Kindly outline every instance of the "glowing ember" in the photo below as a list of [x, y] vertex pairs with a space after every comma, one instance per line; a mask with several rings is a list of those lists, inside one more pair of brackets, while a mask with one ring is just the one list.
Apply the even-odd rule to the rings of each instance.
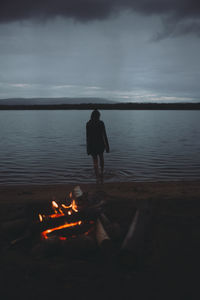
[[67, 239], [66, 237], [59, 237], [60, 240], [63, 241]]
[[[83, 195], [83, 193], [78, 185], [69, 195], [63, 203], [53, 200], [51, 203], [52, 213], [47, 215], [41, 214], [38, 215], [39, 221], [41, 223], [43, 223], [40, 228], [44, 228], [42, 230], [41, 237], [46, 240], [55, 234], [60, 240], [65, 240], [69, 237], [76, 237], [76, 233], [78, 234], [82, 233], [87, 234], [94, 228], [94, 221], [90, 221], [86, 220], [84, 221], [80, 220], [80, 214], [71, 218], [70, 216], [74, 215], [79, 212], [77, 198], [79, 202], [83, 200], [79, 198]], [[52, 220], [57, 218], [59, 220]], [[74, 221], [70, 223], [71, 219]], [[45, 227], [45, 223], [46, 225], [48, 227]]]
[[58, 204], [54, 201], [52, 201], [52, 206], [56, 208], [58, 208]]
[[62, 208], [68, 209], [72, 208], [73, 211], [78, 212], [78, 208], [76, 203], [74, 199], [73, 199], [70, 205], [68, 206], [64, 204], [61, 204]]
[[39, 214], [39, 219], [41, 223], [43, 220], [43, 218], [41, 214]]
[[75, 210], [73, 211], [78, 212], [77, 206], [75, 200], [72, 200], [72, 205], [71, 203], [72, 210]]
[[[54, 199], [52, 202], [52, 208], [54, 212], [54, 213], [45, 216], [40, 214], [38, 215], [40, 223], [41, 222], [43, 222], [45, 218], [46, 220], [50, 219], [59, 218], [62, 216], [71, 215], [78, 212], [78, 207], [75, 200], [73, 197], [72, 191], [69, 195], [70, 201], [71, 201], [70, 205], [66, 205], [66, 203], [58, 204]], [[66, 223], [60, 226], [54, 227], [55, 228], [48, 229], [42, 232], [41, 235], [44, 239], [48, 239], [48, 235], [52, 232], [57, 231], [61, 229], [77, 226], [80, 226], [82, 223], [82, 221], [76, 221], [78, 222], [70, 223]], [[62, 240], [64, 240], [67, 238], [65, 237], [58, 237]]]
[[51, 219], [52, 218], [58, 218], [65, 215], [64, 213], [55, 213], [57, 214], [52, 214], [47, 217]]
[[64, 204], [61, 205], [61, 206], [66, 209], [70, 207], [68, 206], [67, 206]]
[[50, 229], [43, 231], [42, 234], [41, 234], [44, 239], [48, 239], [48, 234], [50, 234], [52, 232], [62, 229], [72, 227], [79, 225], [83, 224], [82, 223], [82, 221], [78, 221], [78, 222], [71, 223], [67, 223], [63, 225]]

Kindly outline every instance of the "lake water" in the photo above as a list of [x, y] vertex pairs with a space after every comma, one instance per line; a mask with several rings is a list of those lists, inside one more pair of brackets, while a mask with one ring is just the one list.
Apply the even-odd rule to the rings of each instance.
[[[191, 180], [200, 179], [200, 111], [101, 111], [101, 119], [105, 122], [111, 150], [109, 154], [105, 153], [105, 182], [120, 181], [155, 181], [178, 180]], [[19, 184], [42, 184], [95, 182], [91, 157], [86, 154], [85, 125], [92, 111], [65, 110], [53, 111], [46, 111], [0, 111], [0, 184], [12, 185]]]

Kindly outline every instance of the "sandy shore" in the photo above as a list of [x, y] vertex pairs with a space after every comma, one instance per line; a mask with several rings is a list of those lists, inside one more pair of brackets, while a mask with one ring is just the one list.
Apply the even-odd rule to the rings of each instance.
[[66, 195], [77, 185], [79, 185], [83, 191], [88, 192], [93, 192], [99, 190], [104, 191], [112, 196], [121, 197], [131, 201], [147, 199], [158, 199], [163, 200], [171, 198], [179, 198], [183, 199], [198, 198], [200, 197], [200, 181], [174, 181], [172, 182], [127, 182], [105, 183], [102, 185], [90, 184], [77, 184], [43, 185], [37, 185], [15, 186], [0, 186], [0, 203], [31, 203], [36, 202], [51, 201], [53, 197], [60, 199], [65, 199]]
[[41, 208], [50, 203], [53, 197], [62, 201], [75, 186], [71, 184], [42, 186], [0, 186], [0, 252], [1, 256], [0, 269], [1, 295], [3, 300], [16, 298], [23, 299], [63, 299], [68, 297], [74, 299], [95, 299], [194, 299], [199, 297], [199, 286], [196, 274], [200, 266], [199, 260], [200, 246], [200, 181], [180, 181], [178, 182], [144, 182], [106, 183], [102, 185], [88, 184], [80, 184], [81, 189], [89, 194], [98, 193], [106, 200], [106, 213], [110, 220], [119, 224], [121, 228], [121, 236], [115, 246], [119, 248], [126, 235], [136, 210], [143, 207], [148, 203], [153, 207], [153, 218], [150, 228], [150, 234], [145, 253], [142, 258], [142, 263], [137, 266], [121, 261], [118, 254], [106, 256], [99, 252], [81, 257], [68, 257], [62, 253], [38, 253], [38, 245], [34, 243], [40, 239], [32, 238], [15, 246], [9, 246], [12, 239], [17, 237], [9, 228], [8, 223], [25, 212], [29, 213], [29, 221], [32, 220], [33, 211], [39, 212]]

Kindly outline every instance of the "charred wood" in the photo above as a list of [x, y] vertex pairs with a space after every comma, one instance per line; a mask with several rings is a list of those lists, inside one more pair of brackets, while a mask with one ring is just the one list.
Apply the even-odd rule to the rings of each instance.
[[67, 215], [56, 217], [58, 218], [51, 218], [45, 219], [41, 222], [35, 223], [32, 225], [32, 231], [43, 231], [47, 229], [49, 229], [60, 226], [67, 222], [68, 223], [70, 223], [80, 221], [92, 221], [96, 220], [99, 215], [103, 210], [103, 203], [100, 205], [96, 205], [80, 211], [71, 215], [65, 214]]
[[60, 236], [68, 236], [66, 237], [76, 236], [84, 233], [87, 232], [92, 229], [93, 226], [94, 228], [94, 223], [91, 223], [91, 221], [86, 221], [88, 222], [83, 222], [79, 225], [77, 225], [70, 227], [57, 230], [56, 229], [46, 235], [50, 238], [55, 235], [59, 237]]
[[109, 253], [112, 249], [112, 244], [111, 240], [102, 223], [98, 217], [96, 224], [96, 237], [97, 243], [102, 250], [107, 253], [108, 251]]

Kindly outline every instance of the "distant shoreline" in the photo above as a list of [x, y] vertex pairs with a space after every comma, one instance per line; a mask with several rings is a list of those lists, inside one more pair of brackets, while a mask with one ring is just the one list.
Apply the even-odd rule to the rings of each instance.
[[200, 110], [200, 103], [145, 103], [118, 103], [110, 104], [94, 103], [96, 104], [91, 103], [87, 103], [85, 104], [62, 104], [54, 105], [56, 104], [50, 105], [0, 105], [0, 110], [89, 110], [97, 108], [97, 109], [106, 110]]

